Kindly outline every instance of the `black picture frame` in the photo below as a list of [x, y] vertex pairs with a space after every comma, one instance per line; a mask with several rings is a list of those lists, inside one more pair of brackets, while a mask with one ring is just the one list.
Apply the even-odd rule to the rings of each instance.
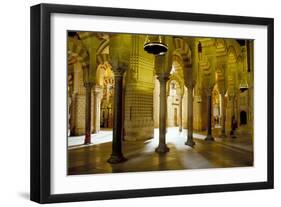
[[[220, 15], [161, 11], [109, 8], [81, 6], [46, 4], [40, 4], [31, 7], [31, 55], [30, 59], [31, 63], [31, 143], [30, 159], [31, 161], [30, 188], [30, 199], [35, 202], [42, 203], [81, 201], [127, 198], [187, 194], [248, 190], [263, 189], [272, 189], [274, 186], [274, 149], [273, 145], [274, 129], [274, 75], [273, 67], [274, 47], [274, 20], [270, 18]], [[123, 17], [146, 18], [169, 20], [176, 20], [200, 22], [213, 23], [224, 23], [254, 25], [262, 25], [267, 27], [267, 73], [268, 77], [267, 82], [267, 152], [267, 181], [263, 182], [255, 182], [231, 184], [206, 185], [196, 186], [144, 189], [113, 191], [66, 194], [51, 194], [50, 173], [51, 168], [50, 153], [51, 108], [51, 96], [50, 51], [50, 33], [51, 29], [50, 24], [50, 15], [53, 13], [59, 13]]]

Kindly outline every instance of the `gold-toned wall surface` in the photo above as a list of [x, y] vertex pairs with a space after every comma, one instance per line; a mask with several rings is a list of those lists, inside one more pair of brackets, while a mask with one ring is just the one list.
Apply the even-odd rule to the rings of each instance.
[[126, 74], [125, 87], [125, 112], [124, 129], [125, 133], [124, 136], [125, 140], [144, 140], [152, 138], [154, 133], [153, 101], [154, 81], [154, 77], [153, 70], [154, 66], [153, 57], [145, 52], [143, 49], [144, 36], [138, 35], [134, 35], [132, 38], [132, 44], [130, 60], [129, 68]]

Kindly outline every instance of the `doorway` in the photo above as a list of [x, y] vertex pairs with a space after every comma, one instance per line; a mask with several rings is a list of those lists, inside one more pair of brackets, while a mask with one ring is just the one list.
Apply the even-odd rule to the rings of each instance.
[[247, 123], [247, 113], [245, 111], [241, 111], [240, 114], [240, 125], [246, 125]]

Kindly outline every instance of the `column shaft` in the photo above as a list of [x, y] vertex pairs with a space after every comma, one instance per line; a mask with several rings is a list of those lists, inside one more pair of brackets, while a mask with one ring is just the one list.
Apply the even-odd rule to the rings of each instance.
[[204, 139], [207, 141], [214, 141], [214, 139], [212, 135], [212, 90], [208, 90], [207, 95], [207, 137]]
[[85, 83], [86, 92], [85, 97], [86, 95], [85, 108], [85, 139], [84, 144], [90, 144], [91, 142], [91, 92], [92, 84], [90, 83]]
[[225, 121], [226, 117], [225, 110], [225, 97], [223, 92], [221, 95], [221, 108], [222, 106], [221, 113], [221, 135], [219, 135], [223, 138], [227, 137], [226, 136], [225, 129]]
[[113, 164], [122, 162], [126, 161], [122, 153], [122, 130], [123, 126], [122, 119], [122, 90], [123, 76], [121, 75], [115, 75], [115, 87], [114, 94], [115, 100], [114, 98], [113, 115], [113, 133], [112, 148], [112, 152], [111, 156], [108, 160], [109, 163]]
[[188, 131], [187, 140], [185, 144], [191, 146], [192, 148], [195, 144], [194, 140], [193, 139], [193, 85], [192, 85], [188, 87], [188, 108], [187, 110], [188, 114], [187, 119], [188, 117]]
[[164, 153], [169, 151], [169, 149], [166, 145], [166, 129], [167, 111], [167, 102], [166, 89], [166, 85], [168, 78], [167, 76], [163, 75], [159, 75], [158, 77], [160, 85], [160, 96], [159, 123], [159, 144], [155, 151], [159, 153]]
[[182, 132], [182, 102], [183, 96], [180, 97], [179, 108], [179, 131]]
[[100, 93], [97, 88], [95, 88], [94, 95], [94, 102], [93, 106], [94, 110], [93, 117], [93, 124], [94, 128], [93, 131], [94, 133], [98, 133], [100, 129], [100, 110], [99, 97], [99, 93]]
[[232, 138], [236, 138], [235, 131], [237, 126], [237, 122], [236, 117], [237, 119], [235, 112], [235, 94], [232, 99], [232, 110], [231, 125], [231, 130], [230, 134]]

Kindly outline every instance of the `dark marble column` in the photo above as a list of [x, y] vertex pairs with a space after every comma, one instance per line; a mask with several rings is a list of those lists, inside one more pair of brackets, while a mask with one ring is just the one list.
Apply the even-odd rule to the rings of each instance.
[[182, 103], [183, 97], [181, 94], [180, 98], [179, 107], [179, 120], [180, 118], [179, 123], [179, 132], [182, 132]]
[[237, 126], [237, 122], [235, 114], [235, 95], [233, 95], [232, 98], [232, 110], [231, 125], [231, 129], [230, 134], [231, 138], [236, 138], [235, 131]]
[[166, 128], [167, 110], [167, 103], [166, 88], [166, 84], [169, 78], [168, 75], [164, 74], [160, 74], [159, 73], [158, 78], [160, 85], [160, 96], [159, 123], [159, 144], [155, 151], [159, 153], [165, 153], [169, 151], [169, 149], [166, 144]]
[[94, 109], [93, 114], [93, 133], [98, 133], [97, 126], [96, 128], [97, 122], [97, 115], [98, 117], [97, 111], [98, 113], [97, 106], [97, 97], [98, 95], [96, 91], [95, 90], [94, 88], [94, 93], [93, 93], [94, 95], [93, 100], [94, 98], [93, 103], [94, 101], [93, 106], [93, 111]]
[[222, 138], [226, 138], [227, 136], [226, 137], [225, 126], [226, 117], [225, 104], [225, 94], [224, 90], [221, 94], [221, 132], [220, 137]]
[[194, 84], [189, 84], [188, 86], [187, 84], [188, 92], [188, 108], [187, 113], [188, 111], [188, 125], [187, 142], [186, 140], [185, 144], [192, 147], [196, 144], [195, 143], [193, 139], [193, 92]]
[[85, 139], [84, 144], [90, 144], [91, 142], [91, 91], [93, 84], [94, 83], [84, 83], [84, 84], [86, 91], [86, 95], [85, 93], [86, 98], [85, 105]]
[[122, 106], [123, 98], [122, 100], [123, 84], [123, 73], [121, 74], [114, 72], [115, 76], [115, 87], [114, 94], [115, 100], [114, 98], [113, 115], [113, 132], [112, 149], [112, 153], [109, 159], [108, 160], [109, 163], [114, 164], [126, 161], [127, 159], [123, 156], [122, 149], [122, 132], [123, 128], [122, 117]]
[[212, 135], [212, 88], [208, 88], [210, 89], [207, 89], [207, 135], [205, 139], [207, 141], [214, 141], [214, 139]]

